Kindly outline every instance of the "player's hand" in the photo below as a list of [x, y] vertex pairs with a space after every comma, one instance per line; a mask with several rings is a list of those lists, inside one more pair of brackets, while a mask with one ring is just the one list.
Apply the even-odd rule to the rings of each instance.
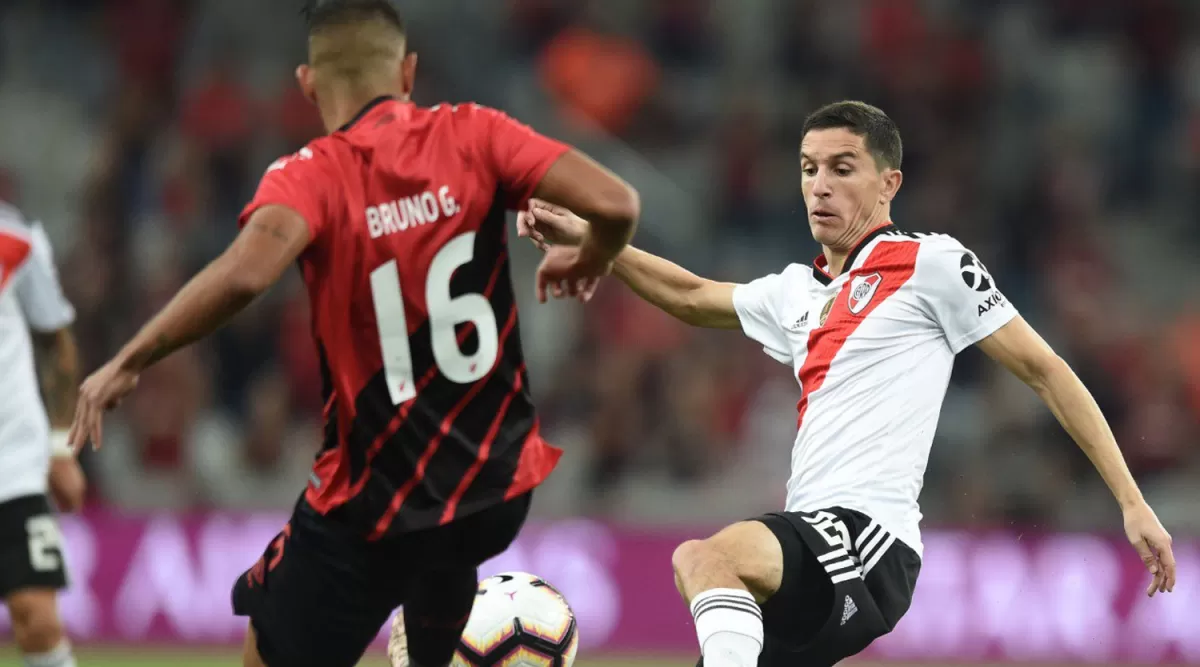
[[519, 236], [529, 238], [538, 247], [544, 251], [551, 245], [570, 245], [575, 246], [581, 244], [589, 229], [589, 223], [567, 209], [536, 199], [530, 199], [528, 212], [519, 212], [517, 222]]
[[94, 449], [99, 449], [102, 445], [103, 430], [102, 425], [104, 413], [118, 405], [122, 399], [136, 387], [138, 380], [138, 374], [124, 368], [117, 362], [111, 361], [87, 378], [80, 387], [75, 416], [69, 435], [68, 442], [77, 455], [87, 442], [91, 442]]
[[549, 294], [556, 298], [575, 297], [585, 302], [591, 299], [599, 283], [599, 279], [611, 271], [611, 263], [600, 264], [585, 257], [579, 247], [561, 246], [549, 247], [537, 272], [536, 281], [537, 296], [540, 303], [546, 303]]
[[1144, 564], [1153, 576], [1153, 580], [1147, 589], [1147, 595], [1152, 597], [1158, 592], [1172, 592], [1176, 579], [1176, 564], [1171, 547], [1172, 539], [1148, 504], [1144, 503], [1126, 510], [1124, 514], [1124, 525], [1127, 537], [1139, 554]]
[[531, 212], [525, 211], [519, 211], [517, 215], [517, 222], [518, 236], [522, 238], [529, 238], [535, 247], [544, 252], [548, 251], [550, 246], [541, 230], [538, 229], [536, 220]]

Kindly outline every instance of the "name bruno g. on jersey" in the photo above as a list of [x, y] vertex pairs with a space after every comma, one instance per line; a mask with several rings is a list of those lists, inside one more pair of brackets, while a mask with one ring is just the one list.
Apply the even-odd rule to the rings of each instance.
[[443, 185], [434, 191], [428, 190], [418, 194], [367, 207], [365, 213], [369, 234], [372, 239], [405, 231], [418, 226], [435, 223], [453, 217], [461, 210], [448, 185]]
[[[438, 188], [367, 207], [364, 214], [370, 238], [375, 239], [427, 224], [432, 224], [457, 215], [461, 210], [448, 185], [443, 185]], [[286, 168], [291, 162], [312, 159], [314, 155], [310, 148], [306, 147], [294, 154], [278, 159], [267, 168], [266, 173]]]

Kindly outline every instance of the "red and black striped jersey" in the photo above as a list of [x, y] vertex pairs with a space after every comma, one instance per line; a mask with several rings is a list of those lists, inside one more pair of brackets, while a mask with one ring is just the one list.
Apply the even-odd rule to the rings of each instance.
[[311, 243], [298, 260], [312, 305], [312, 325], [324, 374], [325, 444], [316, 460], [305, 498], [318, 512], [343, 520], [373, 538], [440, 525], [527, 492], [548, 477], [561, 452], [542, 441], [526, 378], [507, 250], [506, 210], [523, 206], [549, 168], [568, 148], [491, 109], [473, 104], [425, 108], [383, 97], [371, 103], [347, 126], [272, 164], [240, 219], [243, 226], [255, 210], [272, 203], [296, 210], [310, 225]]

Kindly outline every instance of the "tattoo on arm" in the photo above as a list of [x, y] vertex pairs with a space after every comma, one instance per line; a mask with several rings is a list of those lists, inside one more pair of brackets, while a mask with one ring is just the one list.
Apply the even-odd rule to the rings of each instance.
[[68, 428], [73, 420], [79, 382], [78, 371], [78, 353], [74, 339], [69, 330], [62, 330], [55, 333], [38, 337], [39, 376], [44, 401], [49, 419], [53, 428]]
[[168, 356], [177, 349], [178, 346], [174, 345], [165, 334], [160, 334], [156, 340], [154, 348], [151, 351], [145, 365], [148, 366], [155, 364]]
[[155, 364], [169, 356], [181, 346], [173, 343], [165, 334], [159, 334], [155, 340], [153, 346], [147, 350], [131, 356], [128, 360], [130, 367], [140, 371]]
[[270, 224], [260, 219], [253, 219], [249, 225], [250, 229], [267, 234], [278, 240], [286, 243], [291, 241], [290, 237], [278, 224]]

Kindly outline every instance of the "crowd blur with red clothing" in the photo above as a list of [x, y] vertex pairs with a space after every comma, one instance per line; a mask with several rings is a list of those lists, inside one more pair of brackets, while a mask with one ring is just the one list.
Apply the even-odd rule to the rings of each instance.
[[[1024, 0], [993, 2], [902, 0], [665, 0], [616, 2], [599, 0], [410, 3], [411, 47], [422, 55], [417, 102], [473, 100], [500, 107], [541, 130], [581, 146], [635, 183], [647, 204], [637, 243], [714, 279], [747, 280], [816, 256], [804, 219], [795, 151], [805, 113], [823, 102], [856, 97], [883, 107], [898, 122], [905, 140], [905, 184], [893, 214], [901, 227], [950, 233], [978, 251], [1008, 296], [1080, 373], [1109, 417], [1131, 465], [1168, 521], [1200, 522], [1186, 511], [1200, 477], [1200, 299], [1192, 257], [1200, 241], [1200, 85], [1186, 73], [1200, 66], [1200, 15], [1186, 0]], [[236, 233], [235, 219], [267, 164], [323, 132], [313, 108], [290, 81], [303, 55], [302, 25], [292, 0], [18, 0], [0, 7], [5, 47], [0, 56], [0, 151], [7, 173], [0, 190], [50, 227], [69, 294], [79, 311], [77, 333], [89, 370], [106, 358]], [[718, 520], [782, 501], [798, 392], [788, 372], [735, 333], [690, 330], [642, 302], [613, 280], [587, 308], [523, 311], [523, 332], [547, 433], [570, 450], [542, 511], [599, 513], [629, 520]], [[86, 459], [98, 502], [138, 509], [206, 506], [287, 507], [302, 488], [320, 437], [319, 375], [302, 284], [291, 276], [226, 330], [154, 367], [111, 423], [106, 449]], [[962, 524], [1037, 523], [1087, 527], [1112, 518], [1097, 477], [1033, 395], [969, 350], [958, 363], [927, 478], [924, 506], [932, 520]], [[537, 257], [514, 252], [518, 275]]]

